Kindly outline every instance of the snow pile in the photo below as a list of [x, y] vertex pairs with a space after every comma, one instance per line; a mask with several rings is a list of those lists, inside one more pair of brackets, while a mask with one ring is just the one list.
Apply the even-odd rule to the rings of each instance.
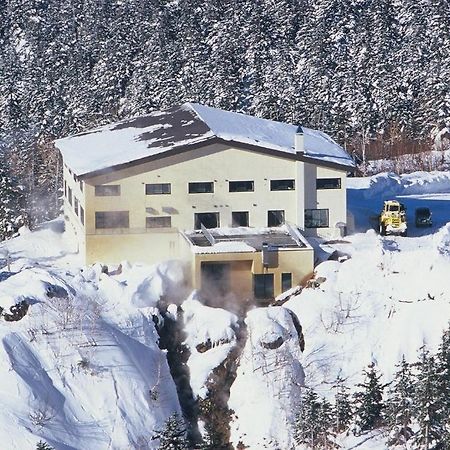
[[442, 255], [450, 259], [450, 223], [449, 223], [439, 231], [440, 232], [436, 234], [436, 244], [438, 252]]
[[[17, 322], [0, 321], [0, 372], [1, 376], [0, 399], [3, 406], [0, 412], [0, 439], [2, 447], [9, 450], [31, 448], [41, 439], [59, 450], [80, 449], [98, 450], [132, 448], [157, 448], [157, 442], [151, 440], [153, 431], [162, 428], [167, 417], [180, 410], [176, 390], [168, 368], [165, 353], [158, 348], [159, 337], [154, 325], [155, 303], [167, 289], [169, 276], [161, 277], [167, 268], [146, 268], [139, 266], [124, 266], [121, 275], [111, 276], [103, 273], [99, 265], [90, 268], [76, 269], [68, 265], [72, 255], [63, 247], [55, 248], [61, 237], [59, 233], [47, 229], [21, 237], [1, 245], [1, 252], [11, 255], [10, 272], [0, 272], [0, 306], [7, 308], [25, 299], [30, 305], [27, 314]], [[169, 270], [176, 280], [177, 270]], [[39, 253], [45, 246], [49, 252]]]
[[232, 313], [220, 308], [214, 308], [203, 305], [195, 298], [195, 293], [181, 305], [184, 315], [184, 330], [187, 335], [185, 342], [191, 353], [187, 363], [190, 370], [191, 380], [191, 387], [194, 394], [199, 397], [204, 398], [208, 390], [206, 385], [208, 378], [212, 371], [224, 361], [236, 343], [236, 330], [238, 321], [238, 317]]
[[247, 328], [247, 341], [241, 356], [236, 379], [231, 388], [229, 406], [235, 413], [235, 419], [231, 425], [231, 439], [235, 446], [241, 442], [253, 449], [264, 448], [290, 448], [293, 442], [291, 426], [298, 404], [301, 386], [304, 378], [303, 368], [301, 362], [300, 338], [295, 326], [292, 316], [286, 308], [277, 307], [257, 308], [249, 312], [245, 321]]

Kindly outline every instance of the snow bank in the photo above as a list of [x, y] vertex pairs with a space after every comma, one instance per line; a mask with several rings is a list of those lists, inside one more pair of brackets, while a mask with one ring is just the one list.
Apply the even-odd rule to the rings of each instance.
[[257, 308], [249, 312], [245, 321], [247, 326], [248, 338], [241, 357], [236, 379], [231, 388], [229, 406], [236, 414], [231, 426], [231, 440], [235, 446], [241, 442], [253, 449], [264, 448], [290, 448], [292, 444], [291, 424], [297, 408], [304, 377], [299, 339], [292, 317], [287, 309], [280, 307], [271, 307], [267, 308]]

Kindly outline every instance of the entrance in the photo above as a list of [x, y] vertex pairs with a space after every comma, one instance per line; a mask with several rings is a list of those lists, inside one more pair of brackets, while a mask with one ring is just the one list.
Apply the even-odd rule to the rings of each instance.
[[201, 291], [208, 295], [219, 296], [224, 296], [230, 291], [230, 263], [202, 262], [201, 265]]

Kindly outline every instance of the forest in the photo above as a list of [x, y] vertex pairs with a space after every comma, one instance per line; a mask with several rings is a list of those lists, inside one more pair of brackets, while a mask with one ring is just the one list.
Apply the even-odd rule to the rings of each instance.
[[276, 120], [301, 124], [326, 131], [357, 157], [362, 151], [385, 158], [404, 153], [415, 153], [430, 149], [433, 136], [450, 121], [450, 48], [448, 44], [450, 17], [448, 0], [213, 0], [69, 0], [1, 0], [0, 7], [0, 179], [4, 199], [0, 237], [8, 233], [6, 224], [19, 218], [34, 224], [57, 214], [60, 181], [58, 159], [51, 144], [54, 139], [105, 123], [190, 101]]

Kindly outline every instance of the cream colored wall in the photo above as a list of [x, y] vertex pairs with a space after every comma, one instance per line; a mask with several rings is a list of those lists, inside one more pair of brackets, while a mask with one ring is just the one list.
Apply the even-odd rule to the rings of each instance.
[[[286, 221], [297, 222], [297, 199], [298, 181], [294, 191], [270, 191], [270, 179], [287, 179], [296, 177], [296, 165], [292, 160], [228, 147], [218, 144], [207, 147], [190, 151], [185, 154], [177, 155], [86, 180], [86, 201], [89, 207], [86, 213], [86, 228], [88, 234], [96, 234], [95, 225], [95, 211], [130, 211], [130, 231], [145, 232], [145, 218], [149, 216], [170, 215], [172, 219], [172, 227], [180, 229], [194, 229], [194, 214], [204, 212], [220, 212], [220, 226], [231, 226], [231, 211], [249, 211], [250, 226], [260, 227], [267, 226], [267, 210], [285, 210]], [[117, 197], [95, 197], [93, 187], [98, 184], [121, 184], [121, 195]], [[188, 194], [188, 182], [214, 181], [215, 193], [195, 194]], [[228, 193], [228, 181], [254, 180], [254, 192]], [[145, 183], [171, 183], [171, 195], [145, 195]], [[146, 208], [154, 208], [156, 214], [146, 214]]]
[[[210, 254], [199, 254], [195, 255], [193, 265], [193, 286], [198, 289], [201, 289], [201, 262], [231, 262], [230, 280], [231, 290], [240, 298], [249, 298], [253, 296], [253, 283], [252, 274], [274, 273], [274, 291], [276, 296], [282, 293], [281, 284], [281, 275], [284, 271], [292, 273], [292, 282], [294, 286], [299, 284], [311, 275], [314, 269], [314, 253], [312, 248], [309, 247], [304, 249], [279, 251], [278, 258], [278, 267], [274, 268], [264, 268], [262, 264], [262, 257], [261, 252], [253, 252]], [[239, 262], [247, 262], [251, 263], [251, 270], [244, 270], [243, 264], [239, 265]]]
[[[347, 223], [346, 179], [346, 173], [345, 171], [318, 166], [310, 164], [305, 164], [305, 189], [306, 193], [305, 202], [305, 209], [329, 209], [329, 227], [325, 228], [309, 229], [304, 229], [304, 233], [309, 236], [316, 235], [328, 238], [334, 238], [339, 237], [340, 230], [335, 227], [338, 222]], [[319, 178], [341, 178], [341, 189], [316, 189], [316, 180]]]

